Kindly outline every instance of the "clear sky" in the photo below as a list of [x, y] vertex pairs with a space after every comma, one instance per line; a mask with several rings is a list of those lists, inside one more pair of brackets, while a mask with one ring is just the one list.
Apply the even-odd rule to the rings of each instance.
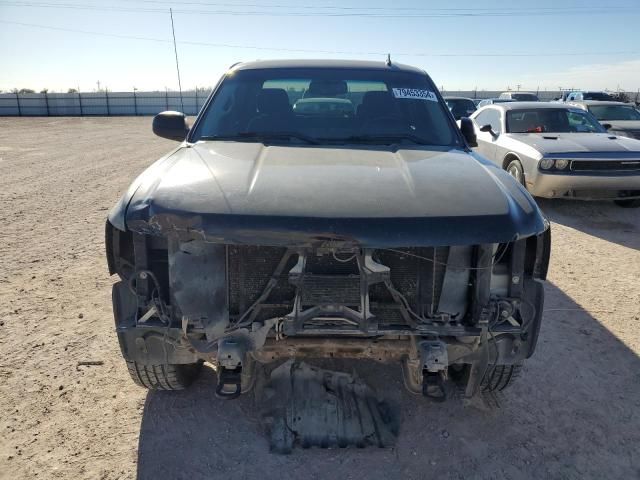
[[65, 91], [71, 87], [89, 91], [97, 89], [97, 82], [113, 91], [177, 88], [169, 8], [173, 8], [183, 88], [212, 85], [229, 66], [238, 61], [273, 58], [324, 58], [383, 59], [389, 51], [393, 60], [425, 68], [437, 84], [448, 90], [520, 88], [526, 90], [567, 88], [636, 90], [640, 88], [640, 1], [546, 0], [531, 2], [472, 0], [445, 2], [410, 0], [194, 0], [185, 2], [160, 0], [86, 0], [0, 0], [0, 89], [27, 88]]

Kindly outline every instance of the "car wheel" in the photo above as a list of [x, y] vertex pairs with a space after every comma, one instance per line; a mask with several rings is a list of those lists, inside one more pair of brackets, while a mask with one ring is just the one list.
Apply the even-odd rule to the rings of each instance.
[[623, 208], [636, 208], [640, 207], [640, 199], [621, 199], [617, 200], [614, 200], [614, 203], [619, 206]]
[[507, 166], [505, 170], [515, 179], [522, 185], [525, 186], [525, 180], [524, 173], [522, 165], [520, 161], [514, 158]]
[[197, 377], [202, 367], [202, 362], [191, 364], [170, 364], [144, 365], [134, 361], [126, 361], [130, 376], [137, 385], [152, 390], [182, 390], [188, 387]]

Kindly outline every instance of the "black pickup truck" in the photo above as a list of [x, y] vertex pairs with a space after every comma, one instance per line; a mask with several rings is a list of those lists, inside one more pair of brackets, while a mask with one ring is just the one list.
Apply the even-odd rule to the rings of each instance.
[[521, 365], [535, 351], [543, 308], [543, 286], [549, 261], [550, 227], [528, 192], [507, 173], [469, 149], [476, 144], [473, 127], [465, 117], [458, 126], [430, 77], [422, 70], [389, 62], [321, 61], [262, 61], [235, 65], [221, 78], [191, 128], [181, 112], [164, 112], [154, 117], [153, 132], [181, 143], [140, 175], [110, 213], [105, 231], [108, 268], [121, 279], [113, 285], [113, 305], [119, 344], [134, 382], [151, 389], [178, 390], [190, 385], [205, 361], [215, 366], [218, 377], [217, 394], [231, 399], [252, 388], [256, 362], [267, 363], [289, 358], [349, 358], [402, 363], [406, 388], [442, 401], [450, 384], [456, 384], [470, 396], [481, 390], [501, 390], [510, 384]]

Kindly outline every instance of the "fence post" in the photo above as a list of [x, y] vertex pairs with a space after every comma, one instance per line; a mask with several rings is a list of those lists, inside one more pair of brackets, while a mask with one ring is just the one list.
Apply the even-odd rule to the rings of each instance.
[[106, 108], [107, 106], [107, 115], [110, 116], [110, 109], [108, 93], [108, 90], [105, 86]]
[[22, 112], [20, 102], [19, 94], [16, 90], [15, 96], [16, 95], [17, 104], [18, 110], [18, 116], [22, 116]]
[[133, 90], [134, 108], [134, 115], [136, 116], [138, 115], [137, 106], [136, 91], [135, 87]]
[[45, 98], [45, 102], [46, 106], [47, 116], [50, 116], [50, 109], [48, 99], [48, 94], [46, 90], [44, 92]]
[[165, 93], [166, 107], [167, 112], [169, 109], [168, 91], [168, 89], [165, 89]]
[[199, 110], [198, 92], [198, 87], [196, 85], [195, 92], [195, 110], [194, 115], [198, 115], [197, 114]]
[[80, 109], [80, 116], [83, 116], [83, 109], [81, 95], [80, 90], [78, 90], [79, 107]]

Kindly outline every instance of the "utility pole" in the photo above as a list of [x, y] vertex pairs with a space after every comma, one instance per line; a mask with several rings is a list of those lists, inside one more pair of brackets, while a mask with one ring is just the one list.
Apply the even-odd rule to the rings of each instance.
[[172, 30], [173, 38], [174, 49], [176, 64], [180, 96], [181, 106], [182, 111], [184, 112], [184, 107], [180, 75], [177, 50], [175, 35], [174, 24], [172, 10], [170, 7], [170, 13]]

